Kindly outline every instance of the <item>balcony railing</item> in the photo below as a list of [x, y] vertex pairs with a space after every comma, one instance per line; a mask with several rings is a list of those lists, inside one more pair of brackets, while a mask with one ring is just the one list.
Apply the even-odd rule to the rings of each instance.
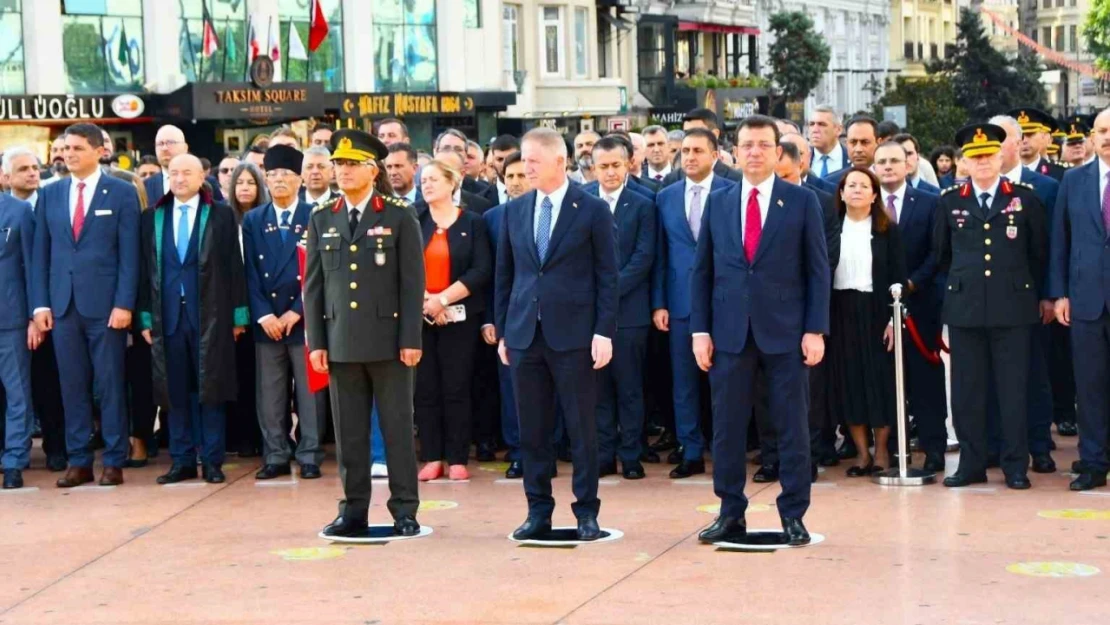
[[914, 44], [911, 40], [904, 43], [904, 58], [913, 60], [914, 56]]

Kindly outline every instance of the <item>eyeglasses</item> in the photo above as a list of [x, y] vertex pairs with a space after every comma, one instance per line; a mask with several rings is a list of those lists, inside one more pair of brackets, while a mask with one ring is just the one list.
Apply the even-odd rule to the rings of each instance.
[[155, 148], [161, 148], [172, 147], [179, 144], [183, 144], [183, 141], [173, 140], [164, 140], [160, 141], [155, 141]]
[[274, 180], [292, 176], [294, 175], [294, 172], [284, 169], [274, 169], [266, 171], [264, 175], [266, 179], [270, 180]]
[[740, 151], [749, 152], [754, 150], [767, 151], [773, 150], [777, 145], [776, 143], [766, 142], [753, 143], [751, 142], [746, 142], [737, 146]]
[[233, 172], [235, 168], [229, 167], [219, 167], [218, 170], [220, 174], [229, 174]]

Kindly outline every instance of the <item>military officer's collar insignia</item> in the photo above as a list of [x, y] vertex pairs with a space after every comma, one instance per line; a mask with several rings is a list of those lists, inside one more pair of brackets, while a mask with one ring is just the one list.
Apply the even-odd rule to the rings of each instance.
[[382, 195], [378, 193], [374, 193], [371, 202], [373, 209], [375, 213], [380, 213], [385, 209], [385, 204]]
[[1009, 180], [1003, 177], [1001, 184], [1001, 190], [1003, 194], [1009, 195], [1013, 193], [1013, 186]]
[[317, 204], [313, 209], [313, 213], [315, 213], [329, 208], [334, 210], [334, 206], [342, 197], [332, 197], [332, 198], [324, 202]]
[[960, 187], [960, 197], [965, 198], [970, 197], [971, 193], [971, 185], [968, 183], [966, 183]]
[[345, 203], [344, 198], [341, 196], [335, 200], [331, 207], [331, 211], [334, 213], [339, 213], [341, 209], [345, 208]]

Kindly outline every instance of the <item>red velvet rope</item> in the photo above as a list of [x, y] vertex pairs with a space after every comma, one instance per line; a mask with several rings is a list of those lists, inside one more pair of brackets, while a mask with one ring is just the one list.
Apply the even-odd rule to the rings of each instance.
[[[912, 340], [918, 350], [927, 361], [934, 366], [941, 364], [941, 358], [939, 352], [930, 349], [926, 346], [912, 317], [907, 315], [904, 320]], [[947, 348], [938, 334], [938, 343], [947, 353]]]

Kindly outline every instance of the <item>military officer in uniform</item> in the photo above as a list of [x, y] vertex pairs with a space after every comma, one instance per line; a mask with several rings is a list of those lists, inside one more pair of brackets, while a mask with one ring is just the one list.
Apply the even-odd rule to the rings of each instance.
[[303, 300], [311, 365], [317, 372], [329, 372], [339, 471], [345, 494], [336, 519], [323, 530], [326, 536], [355, 537], [366, 534], [371, 493], [369, 435], [371, 410], [376, 400], [387, 454], [390, 496], [388, 503], [397, 536], [414, 536], [421, 530], [416, 518], [418, 504], [416, 460], [413, 437], [413, 375], [421, 356], [422, 308], [425, 286], [422, 235], [416, 219], [392, 193], [379, 161], [387, 156], [387, 147], [369, 134], [355, 130], [339, 130], [331, 138], [332, 157], [341, 196], [317, 208], [310, 218], [306, 243], [306, 264]]
[[944, 480], [945, 486], [960, 487], [986, 481], [986, 372], [993, 370], [1002, 416], [1002, 467], [1008, 488], [1026, 489], [1031, 486], [1028, 479], [1027, 392], [1032, 326], [1040, 321], [1039, 299], [1047, 256], [1047, 233], [1044, 207], [1030, 186], [1001, 177], [1001, 144], [1007, 134], [995, 124], [975, 124], [963, 127], [956, 135], [970, 169], [969, 181], [941, 192], [934, 240], [940, 273], [948, 274], [941, 320], [949, 326], [953, 416], [961, 451], [958, 471]]
[[1088, 159], [1087, 152], [1088, 136], [1090, 130], [1083, 116], [1075, 116], [1066, 123], [1066, 130], [1062, 155], [1062, 160], [1070, 166], [1075, 167], [1086, 163]]
[[1066, 167], [1047, 158], [1049, 146], [1053, 143], [1052, 134], [1058, 127], [1056, 120], [1046, 113], [1037, 109], [1029, 108], [1011, 110], [1008, 115], [1017, 119], [1023, 133], [1023, 138], [1020, 155], [1023, 166], [1037, 173], [1051, 177], [1058, 182], [1061, 181]]

